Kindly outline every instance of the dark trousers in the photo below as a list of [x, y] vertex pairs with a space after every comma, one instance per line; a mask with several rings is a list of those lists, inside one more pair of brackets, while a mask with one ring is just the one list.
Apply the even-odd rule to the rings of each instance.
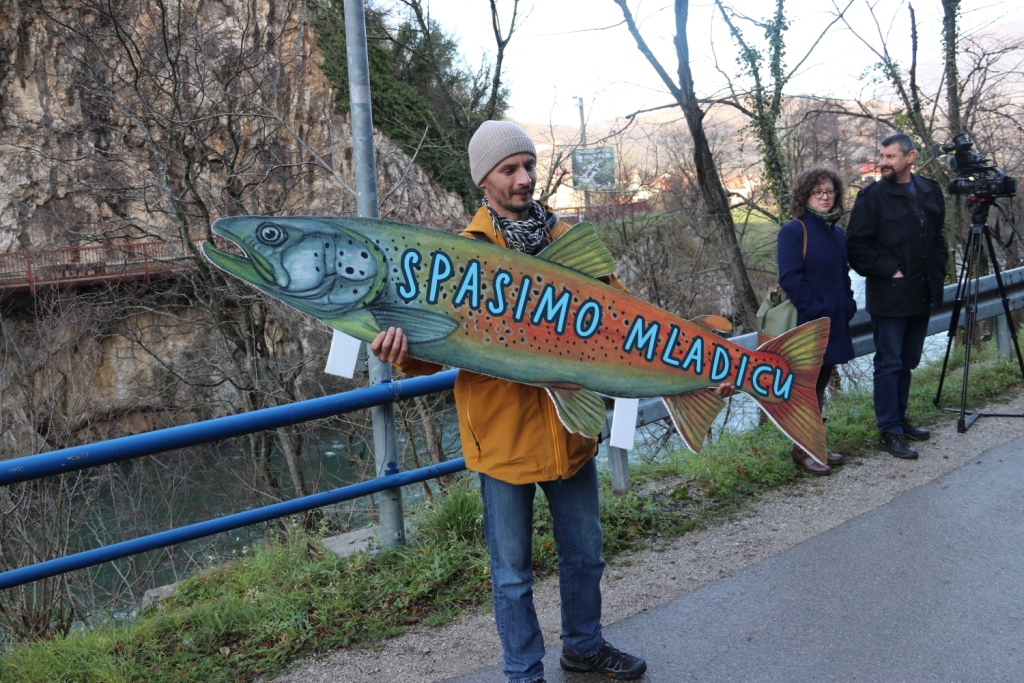
[[823, 365], [820, 369], [816, 385], [816, 392], [819, 408], [819, 412], [823, 411], [827, 386], [832, 377], [835, 367], [832, 365]]
[[926, 313], [918, 316], [893, 318], [876, 316], [872, 317], [874, 343], [876, 348], [874, 359], [874, 407], [879, 431], [885, 433], [903, 433], [902, 423], [906, 418], [912, 370], [918, 366], [921, 358], [930, 316]]
[[[533, 600], [533, 567], [532, 563], [534, 498], [538, 484], [510, 484], [481, 473], [479, 479], [484, 508], [483, 519], [485, 536], [490, 555], [493, 606], [496, 625], [503, 650], [504, 673], [511, 683], [530, 683], [543, 680], [544, 643]], [[600, 584], [605, 564], [602, 554], [603, 535], [600, 520], [596, 459], [592, 458], [571, 478], [538, 483], [545, 495], [552, 517], [558, 561], [561, 604], [562, 642], [569, 650], [583, 657], [593, 656], [603, 646]]]

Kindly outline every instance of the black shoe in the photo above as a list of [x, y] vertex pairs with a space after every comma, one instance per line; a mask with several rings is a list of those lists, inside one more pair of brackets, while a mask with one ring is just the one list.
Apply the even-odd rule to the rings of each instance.
[[929, 440], [930, 434], [929, 430], [923, 428], [915, 427], [906, 420], [902, 420], [901, 423], [904, 435], [908, 440], [919, 441]]
[[880, 446], [885, 450], [895, 457], [905, 459], [914, 459], [918, 458], [918, 452], [907, 444], [904, 434], [898, 433], [881, 433], [880, 438]]
[[596, 672], [617, 680], [632, 680], [641, 676], [647, 670], [646, 662], [641, 658], [622, 652], [605, 642], [597, 653], [585, 658], [574, 653], [564, 646], [559, 664], [564, 670], [574, 672]]

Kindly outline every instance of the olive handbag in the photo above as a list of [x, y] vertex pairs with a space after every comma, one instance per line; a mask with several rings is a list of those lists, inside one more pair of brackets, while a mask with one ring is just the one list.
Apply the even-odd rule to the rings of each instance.
[[[798, 318], [798, 311], [777, 282], [762, 301], [756, 314], [756, 320], [758, 339], [758, 346], [796, 327]], [[806, 262], [808, 235], [806, 226], [803, 221], [798, 219], [803, 229], [803, 261]]]

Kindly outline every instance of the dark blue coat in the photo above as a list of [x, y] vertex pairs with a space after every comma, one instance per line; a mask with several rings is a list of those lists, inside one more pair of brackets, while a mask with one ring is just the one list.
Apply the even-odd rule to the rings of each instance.
[[854, 349], [848, 323], [858, 309], [853, 296], [844, 234], [838, 226], [826, 224], [819, 216], [806, 212], [802, 219], [806, 225], [808, 236], [806, 262], [803, 258], [803, 230], [799, 221], [793, 220], [782, 227], [778, 235], [777, 252], [779, 283], [797, 309], [799, 324], [827, 316], [831, 321], [828, 345], [823, 360], [823, 365], [838, 365], [846, 362], [854, 357]]

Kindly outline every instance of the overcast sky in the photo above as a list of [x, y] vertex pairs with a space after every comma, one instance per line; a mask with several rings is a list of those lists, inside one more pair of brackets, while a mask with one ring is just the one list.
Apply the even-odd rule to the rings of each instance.
[[[503, 77], [511, 92], [509, 117], [523, 123], [579, 124], [579, 113], [574, 96], [583, 97], [588, 120], [602, 121], [671, 102], [664, 87], [622, 23], [622, 13], [612, 0], [520, 0], [521, 12], [527, 15], [508, 46]], [[877, 88], [860, 77], [867, 66], [878, 60], [850, 30], [840, 22], [831, 29], [787, 88], [787, 94], [825, 95], [846, 98], [877, 94]], [[712, 0], [691, 1], [688, 33], [698, 96], [709, 96], [724, 86], [726, 80], [715, 70], [715, 54], [720, 68], [732, 77], [737, 71], [735, 46]], [[483, 53], [495, 51], [488, 0], [426, 0], [433, 18], [458, 37], [464, 54], [475, 63]], [[791, 70], [836, 14], [831, 0], [788, 0], [785, 7], [792, 26], [787, 35], [787, 62]], [[673, 47], [674, 13], [671, 0], [630, 0], [629, 4], [648, 43], [669, 73], [674, 75], [677, 64]], [[1016, 0], [964, 0], [962, 25], [965, 34], [994, 30], [1018, 35], [1024, 31], [1024, 4]], [[937, 79], [941, 73], [941, 3], [937, 0], [919, 0], [913, 4], [918, 20], [922, 82]], [[906, 1], [883, 0], [876, 3], [882, 32], [888, 33], [893, 54], [904, 63], [909, 63], [909, 15]], [[858, 33], [880, 47], [879, 30], [867, 11], [865, 0], [855, 0], [847, 18]], [[753, 19], [761, 19], [775, 5], [767, 0], [731, 0], [728, 5]], [[750, 22], [739, 22], [749, 41], [759, 41], [764, 33]], [[497, 0], [507, 24], [513, 0]]]

